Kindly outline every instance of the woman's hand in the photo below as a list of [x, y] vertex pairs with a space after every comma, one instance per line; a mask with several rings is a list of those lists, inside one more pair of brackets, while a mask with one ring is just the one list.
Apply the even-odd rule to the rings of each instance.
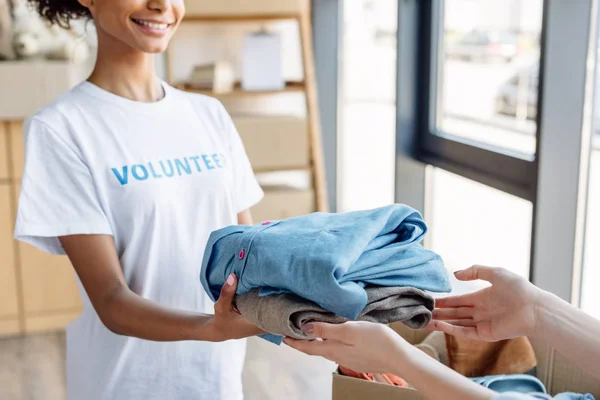
[[365, 322], [349, 322], [339, 325], [317, 323], [306, 325], [301, 329], [309, 336], [324, 339], [323, 341], [308, 341], [285, 338], [284, 341], [287, 345], [307, 354], [321, 356], [358, 372], [375, 373], [388, 373], [394, 370], [396, 366], [400, 361], [401, 355], [408, 343], [392, 330], [384, 325]]
[[437, 300], [432, 322], [428, 325], [428, 329], [442, 331], [450, 335], [491, 342], [523, 336], [529, 336], [535, 334], [536, 324], [540, 303], [541, 291], [525, 279], [504, 269], [475, 266], [463, 271], [456, 272], [454, 276], [463, 281], [484, 280], [490, 282], [492, 286], [470, 294]]
[[301, 341], [285, 338], [285, 343], [294, 348], [307, 354], [321, 356], [358, 372], [375, 373], [392, 373], [406, 380], [427, 398], [432, 399], [459, 400], [487, 400], [495, 397], [496, 393], [471, 381], [409, 344], [400, 336], [387, 326], [365, 322], [349, 322], [341, 325], [333, 325], [317, 323], [303, 327], [303, 331], [311, 336], [325, 339], [321, 341]]
[[207, 325], [210, 340], [218, 342], [249, 337], [265, 333], [246, 319], [238, 312], [233, 303], [238, 281], [236, 276], [232, 273], [223, 286], [218, 300], [215, 304], [215, 315]]

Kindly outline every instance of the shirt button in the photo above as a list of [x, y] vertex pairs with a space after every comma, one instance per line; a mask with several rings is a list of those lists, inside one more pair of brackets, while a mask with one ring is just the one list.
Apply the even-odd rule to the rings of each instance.
[[239, 253], [239, 258], [240, 260], [244, 258], [245, 254], [245, 252], [243, 248]]
[[266, 221], [261, 224], [264, 226], [269, 225], [272, 223], [270, 221]]

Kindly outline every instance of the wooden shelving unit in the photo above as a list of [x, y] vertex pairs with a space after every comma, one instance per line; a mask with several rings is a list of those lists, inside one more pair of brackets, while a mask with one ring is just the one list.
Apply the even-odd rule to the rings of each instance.
[[0, 305], [0, 337], [62, 330], [80, 314], [83, 306], [76, 282], [75, 273], [67, 256], [50, 255], [28, 244], [13, 239], [13, 234], [21, 183], [24, 160], [23, 131], [23, 120], [15, 121], [0, 121], [0, 291], [2, 298]]
[[[173, 74], [173, 66], [176, 61], [170, 49], [166, 53], [167, 78], [170, 84], [180, 89], [222, 99], [241, 98], [251, 98], [257, 96], [272, 96], [289, 93], [303, 94], [306, 102], [306, 113], [305, 122], [309, 156], [307, 166], [262, 166], [259, 171], [279, 171], [308, 170], [311, 176], [310, 205], [307, 201], [307, 192], [298, 195], [299, 201], [303, 202], [303, 206], [297, 207], [295, 211], [276, 213], [273, 209], [280, 202], [293, 201], [291, 193], [285, 195], [280, 191], [273, 191], [269, 188], [264, 188], [266, 196], [264, 204], [257, 207], [257, 219], [279, 219], [316, 211], [328, 212], [328, 205], [323, 151], [317, 95], [317, 90], [313, 52], [310, 2], [306, 0], [255, 1], [251, 7], [245, 2], [242, 8], [235, 0], [224, 0], [221, 6], [215, 6], [203, 14], [194, 14], [193, 12], [184, 19], [183, 23], [249, 23], [291, 20], [296, 21], [301, 44], [304, 82], [288, 82], [283, 90], [273, 91], [244, 91], [238, 83], [232, 92], [222, 93], [215, 93], [205, 90], [196, 90], [182, 82], [175, 82]], [[286, 141], [281, 136], [286, 128], [282, 127], [281, 132], [274, 132], [273, 143], [277, 142], [279, 146]], [[192, 9], [204, 10], [202, 2], [208, 0], [199, 0], [200, 4], [194, 4]], [[242, 136], [242, 140], [248, 145], [252, 138]], [[296, 141], [291, 140], [290, 146], [298, 145], [297, 137]], [[265, 116], [265, 123], [269, 123]], [[295, 151], [291, 148], [286, 150]]]
[[215, 92], [208, 90], [195, 89], [191, 85], [184, 83], [173, 84], [176, 88], [190, 92], [202, 94], [215, 97], [242, 97], [265, 96], [269, 96], [290, 93], [304, 93], [306, 89], [304, 82], [287, 82], [285, 87], [281, 90], [271, 91], [251, 91], [243, 90], [239, 82], [235, 84], [234, 89], [230, 92]]

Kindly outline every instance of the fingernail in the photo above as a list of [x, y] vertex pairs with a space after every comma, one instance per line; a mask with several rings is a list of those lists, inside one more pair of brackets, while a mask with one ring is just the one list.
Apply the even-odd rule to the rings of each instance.
[[464, 271], [464, 268], [463, 270], [459, 270], [454, 272], [455, 275]]
[[227, 281], [226, 281], [229, 286], [232, 286], [233, 285], [235, 280], [234, 281], [234, 277], [232, 273], [227, 279]]
[[306, 324], [301, 327], [302, 332], [306, 334], [312, 334], [314, 330], [314, 328], [312, 324]]

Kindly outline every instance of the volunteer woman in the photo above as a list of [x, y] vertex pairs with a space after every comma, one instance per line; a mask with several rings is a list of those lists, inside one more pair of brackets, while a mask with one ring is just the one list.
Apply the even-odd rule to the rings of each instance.
[[238, 281], [231, 275], [223, 289], [224, 295], [214, 307], [198, 281], [205, 243], [211, 231], [233, 224], [252, 224], [249, 208], [258, 202], [263, 194], [256, 180], [235, 127], [222, 105], [212, 98], [177, 91], [155, 76], [154, 54], [164, 51], [184, 15], [184, 0], [29, 0], [49, 22], [63, 25], [75, 18], [93, 18], [98, 34], [97, 62], [90, 78], [30, 117], [25, 124], [25, 163], [14, 237], [49, 252], [68, 255], [78, 276], [84, 307], [82, 315], [67, 328], [67, 399], [90, 400], [243, 399], [241, 377], [246, 342], [238, 340], [261, 332], [233, 310], [231, 300]]
[[[503, 269], [476, 266], [455, 274], [459, 280], [468, 281], [481, 279], [490, 282], [492, 285], [475, 293], [438, 300], [429, 329], [442, 331], [451, 335], [490, 342], [523, 336], [534, 337], [546, 341], [574, 364], [600, 379], [600, 321], [555, 296], [536, 287], [523, 278]], [[516, 394], [498, 394], [471, 381], [448, 368], [409, 344], [385, 325], [352, 322], [341, 325], [316, 324], [303, 327], [307, 334], [327, 340], [310, 342], [285, 339], [287, 344], [310, 355], [320, 355], [359, 372], [374, 372], [393, 373], [404, 378], [429, 399], [461, 400], [498, 399], [529, 399], [533, 397]]]

